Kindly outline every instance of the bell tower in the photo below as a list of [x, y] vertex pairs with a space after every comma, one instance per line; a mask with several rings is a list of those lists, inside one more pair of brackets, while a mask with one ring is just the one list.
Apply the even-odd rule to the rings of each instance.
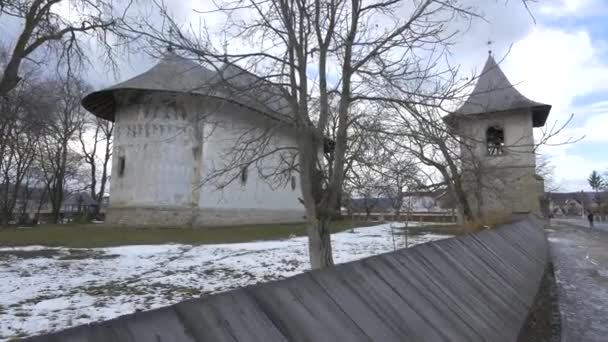
[[490, 53], [473, 91], [467, 100], [459, 109], [447, 116], [445, 120], [461, 139], [460, 152], [462, 167], [463, 185], [472, 208], [480, 216], [507, 215], [525, 213], [540, 213], [540, 201], [544, 192], [544, 181], [535, 171], [535, 155], [533, 127], [543, 127], [550, 112], [551, 105], [536, 102], [528, 99], [517, 91], [503, 73]]

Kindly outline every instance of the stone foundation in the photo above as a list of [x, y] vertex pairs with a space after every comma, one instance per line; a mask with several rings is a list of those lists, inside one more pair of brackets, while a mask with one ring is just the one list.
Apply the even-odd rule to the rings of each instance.
[[178, 227], [190, 226], [201, 227], [210, 227], [257, 224], [281, 224], [300, 223], [306, 221], [305, 210], [293, 210], [285, 209], [281, 210], [259, 209], [248, 208], [242, 209], [228, 209], [200, 208], [193, 213], [192, 209], [188, 208], [172, 207], [109, 207], [106, 217], [106, 223], [111, 224], [135, 226], [155, 226]]
[[[467, 191], [469, 202], [476, 212], [479, 208], [482, 216], [487, 217], [526, 213], [541, 214], [540, 205], [540, 201], [543, 195], [543, 184], [542, 180], [535, 176], [533, 167], [525, 168], [506, 167], [501, 169], [487, 170], [484, 174], [481, 183], [472, 181], [470, 178], [465, 178], [465, 190]], [[482, 203], [478, 203], [475, 193], [481, 186]]]

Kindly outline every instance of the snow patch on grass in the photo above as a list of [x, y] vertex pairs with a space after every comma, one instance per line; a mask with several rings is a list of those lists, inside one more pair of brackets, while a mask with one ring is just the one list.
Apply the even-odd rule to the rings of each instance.
[[[289, 277], [309, 269], [307, 240], [304, 236], [281, 240], [195, 246], [179, 244], [125, 246], [107, 248], [81, 249], [35, 246], [0, 248], [0, 340], [35, 335], [82, 324], [110, 319], [122, 315], [169, 305], [189, 298], [193, 298], [253, 284]], [[332, 236], [335, 263], [342, 263], [391, 251], [395, 242], [396, 248], [404, 248], [404, 236], [392, 236], [390, 223], [372, 227], [356, 228], [353, 232], [345, 231]], [[445, 238], [449, 236], [428, 234], [408, 237], [408, 246]]]

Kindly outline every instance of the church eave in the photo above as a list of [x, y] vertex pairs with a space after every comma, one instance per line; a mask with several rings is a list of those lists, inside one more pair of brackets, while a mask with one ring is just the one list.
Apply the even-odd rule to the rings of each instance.
[[122, 91], [129, 91], [147, 93], [161, 93], [175, 95], [189, 95], [197, 97], [213, 99], [228, 102], [255, 112], [270, 119], [287, 123], [285, 119], [283, 119], [281, 114], [274, 114], [263, 111], [253, 107], [231, 99], [223, 97], [210, 95], [205, 95], [197, 93], [166, 90], [151, 89], [131, 88], [111, 88], [93, 92], [85, 96], [81, 102], [84, 108], [96, 116], [110, 121], [115, 122], [116, 116], [117, 105], [115, 97], [115, 92]]
[[546, 104], [538, 103], [537, 105], [528, 107], [518, 107], [502, 110], [498, 110], [485, 112], [473, 113], [467, 113], [467, 114], [456, 112], [451, 113], [443, 117], [444, 122], [451, 126], [458, 120], [469, 118], [478, 118], [481, 116], [486, 116], [494, 114], [506, 113], [509, 112], [524, 111], [528, 110], [532, 113], [533, 127], [543, 127], [545, 124], [552, 106]]

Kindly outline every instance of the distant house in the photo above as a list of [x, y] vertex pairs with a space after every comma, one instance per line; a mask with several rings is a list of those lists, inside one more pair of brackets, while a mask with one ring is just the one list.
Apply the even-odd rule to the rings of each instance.
[[[446, 191], [416, 191], [404, 193], [400, 211], [426, 212], [444, 212], [452, 209], [450, 198]], [[370, 198], [355, 198], [351, 200], [351, 207], [353, 212], [365, 212], [369, 209], [374, 212], [389, 213], [395, 211], [396, 204], [394, 199], [383, 197], [372, 197]]]
[[403, 201], [402, 210], [409, 210], [415, 212], [444, 212], [452, 208], [447, 208], [446, 204], [448, 204], [445, 200], [448, 195], [446, 191], [425, 192], [421, 191], [417, 192], [411, 192], [406, 194]]
[[[451, 196], [445, 191], [417, 191], [404, 193], [402, 204], [399, 210], [402, 217], [407, 216], [419, 218], [423, 216], [446, 216], [452, 217], [454, 213], [453, 201], [450, 200]], [[394, 199], [383, 197], [368, 197], [366, 198], [355, 198], [351, 200], [350, 210], [354, 216], [364, 217], [370, 219], [395, 219], [397, 204]]]
[[590, 208], [596, 210], [598, 205], [595, 200], [595, 193], [591, 192], [580, 192], [558, 193], [555, 192], [551, 193], [547, 193], [546, 196], [549, 202], [549, 209], [551, 214], [556, 217], [563, 216], [582, 216], [585, 211]]
[[350, 205], [350, 210], [353, 214], [358, 215], [364, 215], [368, 216], [373, 213], [377, 214], [382, 213], [387, 213], [391, 212], [394, 205], [392, 200], [388, 198], [384, 197], [362, 197], [360, 198], [352, 198]]
[[566, 215], [574, 215], [579, 216], [583, 214], [584, 210], [584, 206], [582, 201], [574, 198], [571, 198], [566, 200], [561, 208], [562, 212]]

